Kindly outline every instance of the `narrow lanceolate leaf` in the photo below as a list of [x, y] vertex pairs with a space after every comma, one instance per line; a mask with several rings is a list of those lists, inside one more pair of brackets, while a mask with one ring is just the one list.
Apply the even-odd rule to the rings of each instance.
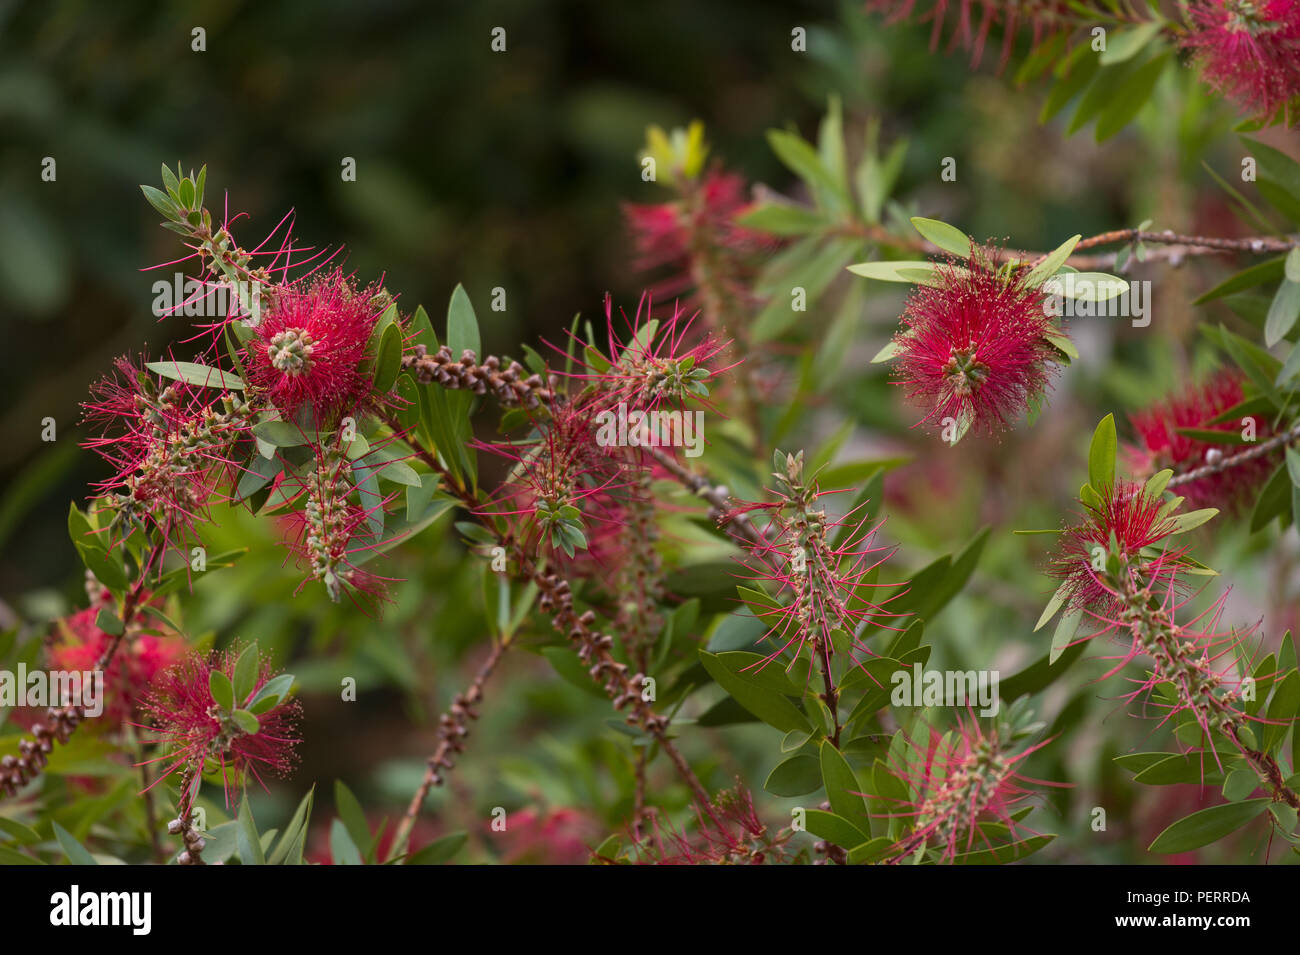
[[1049, 665], [1055, 663], [1070, 646], [1082, 621], [1083, 612], [1077, 610], [1064, 614], [1061, 618], [1054, 633], [1049, 655]]
[[1171, 533], [1175, 534], [1184, 533], [1209, 521], [1219, 513], [1218, 508], [1207, 508], [1176, 515], [1172, 519], [1175, 526]]
[[1050, 344], [1067, 357], [1073, 360], [1079, 360], [1080, 354], [1068, 336], [1060, 332], [1049, 332], [1043, 336]]
[[1065, 263], [1082, 236], [1077, 234], [1049, 254], [1025, 276], [1025, 284], [1031, 288], [1039, 286], [1058, 271]]
[[901, 352], [901, 348], [895, 340], [890, 340], [871, 360], [872, 364], [885, 362], [890, 360]]
[[1173, 471], [1170, 469], [1165, 469], [1158, 472], [1148, 479], [1144, 487], [1144, 491], [1147, 496], [1153, 499], [1160, 497], [1173, 476]]
[[848, 266], [847, 270], [860, 276], [881, 281], [912, 283], [919, 281], [912, 275], [902, 273], [933, 273], [934, 265], [929, 261], [900, 260], [902, 261], [868, 262]]
[[1096, 490], [1113, 486], [1117, 448], [1117, 435], [1113, 415], [1107, 415], [1097, 426], [1090, 446], [1088, 463], [1089, 485]]
[[244, 390], [245, 384], [237, 375], [197, 363], [172, 361], [147, 362], [146, 368], [166, 377], [202, 387], [210, 387], [231, 390]]
[[1284, 273], [1287, 280], [1294, 283], [1300, 284], [1300, 247], [1292, 249], [1287, 255], [1284, 262]]
[[[1064, 604], [1069, 592], [1069, 586], [1067, 582], [1059, 587], [1045, 608], [1034, 628], [1034, 632], [1040, 630], [1048, 621], [1052, 619]], [[1053, 663], [1056, 656], [1053, 656]]]
[[1175, 854], [1199, 848], [1221, 839], [1266, 811], [1269, 801], [1267, 797], [1237, 802], [1232, 802], [1196, 812], [1177, 821], [1164, 830], [1150, 845], [1149, 851], [1164, 854]]
[[1287, 278], [1281, 283], [1271, 303], [1266, 317], [1264, 334], [1266, 346], [1271, 347], [1288, 335], [1300, 316], [1300, 284]]
[[931, 243], [943, 250], [964, 259], [969, 258], [971, 251], [971, 241], [967, 235], [950, 224], [937, 220], [920, 217], [912, 217], [910, 221], [920, 234]]

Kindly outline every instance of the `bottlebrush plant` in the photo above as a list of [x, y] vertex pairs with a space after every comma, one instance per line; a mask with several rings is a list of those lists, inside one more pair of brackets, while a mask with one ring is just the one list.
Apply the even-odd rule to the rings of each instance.
[[[335, 255], [299, 247], [288, 219], [255, 243], [235, 234], [249, 227], [205, 206], [207, 170], [164, 169], [149, 201], [202, 291], [164, 317], [175, 343], [161, 354], [126, 354], [87, 393], [83, 445], [102, 459], [102, 476], [68, 511], [68, 533], [86, 574], [86, 603], [48, 633], [0, 638], [0, 660], [32, 670], [103, 675], [100, 695], [54, 689], [0, 726], [0, 862], [431, 864], [536, 859], [603, 864], [1002, 864], [1097, 856], [1289, 859], [1297, 845], [1300, 676], [1286, 608], [1268, 616], [1219, 587], [1207, 561], [1282, 551], [1270, 525], [1300, 519], [1300, 165], [1255, 141], [1266, 234], [1253, 237], [1188, 235], [1150, 227], [1060, 236], [1045, 251], [1010, 238], [974, 238], [897, 193], [907, 144], [882, 145], [879, 125], [850, 131], [836, 99], [811, 143], [790, 129], [768, 135], [776, 159], [798, 180], [754, 189], [708, 150], [702, 126], [650, 132], [641, 159], [659, 174], [623, 206], [633, 267], [648, 290], [507, 355], [457, 285], [442, 322]], [[1082, 376], [1100, 373], [1093, 321], [1162, 334], [1131, 275], [1250, 261], [1193, 301], [1161, 301], [1181, 314], [1225, 299], [1238, 322], [1204, 322], [1195, 376], [1166, 376], [1167, 394], [1117, 409], [1093, 429], [1070, 401]], [[347, 724], [374, 688], [402, 686], [419, 756], [402, 753], [401, 771], [333, 783], [324, 813], [298, 761], [318, 740], [312, 726]], [[1068, 37], [1079, 7], [1040, 6], [1047, 30], [1034, 57]], [[1042, 478], [1086, 461], [1087, 481], [1067, 505]], [[504, 752], [488, 727], [515, 714], [527, 741]], [[958, 40], [982, 44], [999, 7], [978, 28], [966, 9]], [[1054, 526], [1012, 534], [1013, 504]], [[1093, 430], [1086, 459], [1050, 436]], [[1178, 786], [1176, 815], [1143, 786]], [[1105, 723], [1115, 709], [1150, 722]]]
[[1276, 123], [1297, 124], [1300, 95], [1300, 6], [1291, 0], [1181, 0], [1175, 5], [1072, 2], [1000, 0], [965, 0], [953, 5], [941, 0], [924, 9], [913, 0], [870, 0], [866, 8], [884, 15], [887, 26], [910, 20], [928, 24], [932, 50], [948, 35], [947, 50], [960, 47], [970, 52], [972, 68], [978, 67], [990, 42], [999, 44], [998, 72], [1007, 69], [1020, 34], [1028, 37], [1028, 51], [1014, 78], [1022, 85], [1049, 75], [1050, 90], [1039, 117], [1046, 122], [1078, 98], [1066, 132], [1071, 135], [1095, 119], [1096, 140], [1100, 142], [1118, 134], [1154, 96], [1163, 76], [1178, 74], [1180, 60], [1190, 67], [1208, 90], [1225, 98], [1256, 127]]

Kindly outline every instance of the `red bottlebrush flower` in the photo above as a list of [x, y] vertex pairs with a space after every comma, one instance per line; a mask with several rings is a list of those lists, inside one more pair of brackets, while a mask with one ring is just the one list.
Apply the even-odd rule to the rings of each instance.
[[582, 514], [589, 500], [628, 485], [621, 464], [598, 443], [593, 413], [569, 402], [551, 408], [549, 420], [538, 420], [539, 436], [520, 443], [503, 443], [476, 446], [515, 463], [484, 513], [506, 517], [513, 526], [512, 533], [525, 547], [538, 547], [546, 543], [570, 557], [588, 545]]
[[300, 283], [276, 287], [246, 348], [249, 382], [272, 402], [288, 419], [307, 407], [321, 427], [367, 404], [374, 376], [363, 368], [366, 345], [389, 301], [373, 287], [359, 291], [340, 270]]
[[1105, 566], [1108, 554], [1116, 547], [1122, 574], [1128, 574], [1137, 587], [1159, 591], [1175, 584], [1180, 574], [1183, 549], [1154, 548], [1177, 529], [1177, 522], [1166, 513], [1165, 503], [1158, 497], [1147, 494], [1142, 483], [1119, 481], [1109, 487], [1094, 489], [1100, 499], [1087, 507], [1080, 523], [1063, 531], [1058, 551], [1048, 572], [1065, 583], [1067, 604], [1071, 609], [1090, 610], [1102, 615], [1112, 612], [1121, 600], [1117, 586], [1107, 580]]
[[716, 168], [697, 180], [685, 180], [680, 199], [658, 204], [624, 204], [624, 217], [636, 249], [635, 268], [640, 271], [662, 270], [667, 276], [654, 286], [654, 296], [661, 298], [681, 298], [688, 311], [701, 309], [716, 328], [741, 317], [734, 312], [737, 303], [752, 303], [753, 295], [746, 280], [752, 271], [754, 258], [776, 244], [770, 236], [743, 227], [735, 221], [750, 207], [743, 178]]
[[1191, 50], [1207, 84], [1236, 103], [1241, 108], [1257, 118], [1268, 120], [1300, 94], [1300, 4], [1293, 0], [1208, 0], [1189, 4], [1190, 32], [1183, 42]]
[[[1166, 468], [1180, 474], [1208, 465], [1212, 465], [1243, 450], [1241, 446], [1226, 441], [1222, 444], [1209, 444], [1178, 433], [1179, 428], [1210, 430], [1223, 429], [1225, 425], [1211, 425], [1212, 420], [1244, 400], [1241, 375], [1231, 373], [1217, 376], [1209, 381], [1130, 416], [1130, 422], [1137, 435], [1137, 444], [1127, 449], [1130, 466], [1136, 474], [1147, 476]], [[1215, 507], [1236, 513], [1254, 501], [1254, 493], [1268, 478], [1277, 465], [1280, 453], [1255, 457], [1224, 470], [1178, 485], [1178, 491], [1192, 507]], [[1265, 440], [1271, 433], [1271, 426], [1258, 415], [1257, 440]], [[1229, 438], [1238, 436], [1240, 423], [1230, 420], [1224, 433]]]
[[384, 509], [390, 501], [352, 483], [357, 480], [355, 466], [366, 461], [351, 462], [336, 441], [327, 447], [315, 446], [316, 468], [302, 477], [285, 477], [299, 486], [285, 492], [289, 499], [302, 494], [305, 501], [302, 508], [285, 515], [288, 548], [310, 569], [311, 576], [323, 583], [330, 598], [336, 603], [345, 592], [359, 608], [366, 610], [388, 598], [384, 579], [359, 567], [383, 543], [371, 527], [371, 516]]
[[263, 774], [287, 775], [296, 762], [295, 748], [300, 740], [295, 734], [301, 713], [300, 702], [288, 699], [288, 686], [270, 687], [267, 692], [278, 699], [269, 709], [254, 713], [257, 725], [253, 732], [245, 721], [249, 710], [259, 710], [258, 695], [272, 680], [274, 674], [268, 661], [260, 661], [250, 691], [226, 707], [213, 696], [213, 673], [222, 673], [230, 686], [239, 680], [235, 667], [241, 656], [228, 652], [209, 659], [194, 652], [159, 675], [141, 705], [150, 718], [157, 733], [156, 742], [164, 744], [169, 752], [153, 761], [164, 763], [159, 782], [177, 770], [209, 762], [217, 767], [222, 775], [228, 807], [250, 777], [263, 785]]
[[[184, 642], [176, 635], [128, 632], [123, 637], [104, 674], [104, 709], [102, 719], [110, 725], [119, 726], [133, 717], [140, 699], [160, 673], [176, 663], [185, 651]], [[49, 665], [54, 669], [70, 671], [93, 671], [114, 638], [100, 629], [96, 622], [101, 606], [91, 606], [59, 622], [48, 652]], [[112, 599], [110, 595], [106, 602], [111, 605]]]
[[657, 814], [652, 816], [651, 829], [646, 839], [635, 847], [639, 864], [670, 865], [718, 865], [779, 863], [784, 861], [789, 832], [770, 834], [754, 809], [751, 793], [737, 784], [736, 789], [719, 792], [708, 809], [696, 805], [697, 826], [695, 832], [689, 834], [661, 821]]
[[540, 811], [530, 807], [511, 814], [506, 832], [497, 835], [505, 845], [501, 861], [506, 864], [567, 865], [584, 865], [592, 855], [590, 847], [598, 838], [599, 830], [594, 820], [575, 809], [564, 807]]
[[155, 527], [177, 548], [187, 538], [194, 523], [219, 496], [219, 488], [228, 483], [236, 467], [232, 454], [233, 444], [248, 432], [251, 409], [236, 392], [220, 392], [213, 401], [213, 391], [145, 372], [141, 365], [124, 356], [115, 362], [117, 372], [92, 388], [93, 401], [83, 404], [83, 420], [104, 433], [85, 442], [114, 467], [116, 474], [96, 488], [114, 512], [114, 523], [129, 531], [136, 527]]
[[[981, 61], [989, 33], [996, 23], [1003, 28], [1003, 43], [1000, 58], [999, 71], [1003, 70], [1009, 60], [1014, 39], [1019, 29], [1027, 24], [1032, 26], [1032, 44], [1035, 48], [1043, 40], [1071, 24], [1071, 12], [1067, 4], [1058, 0], [959, 0], [959, 17], [949, 42], [949, 51], [959, 46], [972, 52], [971, 66], [976, 68]], [[887, 14], [887, 23], [891, 24], [908, 19], [915, 12], [916, 0], [869, 0], [866, 9]], [[948, 0], [938, 0], [930, 9], [919, 17], [919, 22], [932, 22], [931, 49], [937, 49], [951, 5]], [[978, 5], [980, 13], [978, 26], [973, 20], [972, 9]]]
[[[750, 555], [741, 561], [751, 578], [771, 583], [771, 608], [754, 610], [769, 628], [764, 636], [778, 644], [759, 666], [778, 660], [792, 668], [807, 644], [822, 660], [824, 672], [830, 672], [830, 659], [843, 639], [855, 652], [868, 656], [871, 651], [854, 637], [865, 622], [896, 617], [886, 605], [906, 591], [897, 584], [875, 584], [870, 575], [893, 555], [897, 548], [873, 544], [878, 525], [872, 526], [867, 515], [850, 513], [838, 522], [830, 519], [818, 500], [826, 493], [804, 483], [802, 455], [786, 455], [776, 475], [780, 488], [777, 502], [743, 505], [729, 515], [764, 510], [771, 516], [765, 527], [755, 522], [761, 540], [745, 543]], [[873, 599], [874, 590], [884, 587], [901, 589], [883, 602]], [[806, 680], [814, 671], [810, 660]]]
[[[718, 410], [706, 401], [710, 394], [709, 382], [717, 379], [740, 363], [735, 362], [719, 367], [715, 361], [731, 344], [695, 327], [695, 317], [676, 305], [671, 316], [663, 320], [653, 319], [653, 301], [649, 293], [642, 296], [633, 319], [620, 309], [625, 332], [620, 336], [613, 315], [612, 295], [605, 295], [608, 358], [592, 358], [593, 343], [577, 342], [582, 370], [570, 375], [586, 389], [574, 401], [597, 414], [614, 411], [620, 402], [633, 411], [649, 411], [663, 404], [681, 408], [691, 399], [714, 411]], [[564, 350], [551, 346], [560, 354]]]
[[[898, 840], [885, 862], [904, 863], [925, 846], [938, 854], [939, 861], [952, 862], [958, 854], [986, 849], [1010, 855], [1021, 838], [1019, 824], [1011, 817], [1035, 791], [1025, 784], [1061, 785], [1023, 777], [1016, 768], [1031, 754], [1051, 742], [1047, 739], [1017, 751], [994, 732], [986, 735], [975, 718], [959, 718], [955, 731], [944, 734], [931, 727], [925, 741], [912, 741], [902, 761], [891, 760], [890, 770], [909, 785], [909, 801], [889, 800], [889, 810], [878, 815], [909, 822], [909, 833]], [[999, 822], [1009, 830], [1006, 841], [995, 844], [978, 824], [985, 821]], [[886, 799], [867, 793], [868, 799]]]
[[989, 434], [1009, 427], [1014, 419], [1041, 400], [1049, 381], [1049, 367], [1060, 356], [1045, 336], [1059, 333], [1048, 317], [1044, 291], [1026, 286], [1023, 273], [1004, 278], [996, 272], [991, 256], [977, 251], [960, 266], [952, 263], [937, 265], [933, 285], [916, 286], [908, 301], [894, 344], [897, 356], [896, 381], [930, 408], [923, 421], [942, 423], [946, 417], [957, 421], [958, 437], [969, 426]]

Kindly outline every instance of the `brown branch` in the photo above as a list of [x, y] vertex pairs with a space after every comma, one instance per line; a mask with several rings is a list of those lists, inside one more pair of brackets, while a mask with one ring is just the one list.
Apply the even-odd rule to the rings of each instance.
[[628, 723], [639, 727], [657, 741], [693, 794], [698, 804], [719, 825], [723, 824], [715, 813], [709, 796], [687, 761], [676, 748], [667, 734], [669, 719], [657, 712], [642, 696], [644, 674], [627, 675], [628, 667], [614, 659], [612, 654], [613, 638], [594, 629], [595, 612], [588, 610], [579, 615], [574, 608], [571, 588], [568, 582], [554, 573], [532, 568], [530, 573], [541, 593], [539, 605], [543, 611], [553, 613], [552, 626], [567, 636], [583, 662], [590, 665], [589, 675], [602, 685], [617, 711], [629, 707]]
[[429, 757], [424, 778], [413, 796], [393, 838], [390, 859], [404, 854], [417, 817], [431, 789], [444, 783], [443, 771], [452, 769], [455, 764], [455, 757], [464, 750], [464, 740], [469, 734], [468, 724], [479, 717], [474, 708], [483, 700], [484, 686], [510, 645], [508, 635], [493, 646], [492, 650], [465, 691], [455, 696], [450, 707], [439, 719], [439, 743], [433, 754]]
[[1123, 229], [1111, 231], [1080, 240], [1075, 247], [1077, 251], [1110, 244], [1146, 242], [1162, 245], [1181, 246], [1188, 250], [1201, 250], [1191, 254], [1201, 254], [1206, 251], [1226, 251], [1252, 254], [1285, 253], [1300, 245], [1296, 240], [1267, 237], [1225, 238], [1177, 234], [1170, 230], [1151, 232], [1134, 229]]
[[[1079, 253], [1091, 248], [1119, 243], [1147, 242], [1163, 247], [1148, 252], [1144, 258], [1145, 262], [1166, 261], [1175, 264], [1187, 257], [1237, 252], [1247, 254], [1285, 253], [1300, 245], [1297, 240], [1271, 237], [1251, 237], [1235, 239], [1175, 234], [1171, 231], [1151, 232], [1122, 228], [1080, 240], [1066, 263], [1075, 268], [1090, 270], [1114, 267], [1118, 254], [1084, 255]], [[831, 233], [858, 237], [873, 242], [940, 258], [949, 255], [946, 251], [919, 237], [899, 237], [878, 224], [847, 223], [831, 229]], [[1022, 250], [1008, 250], [1014, 258], [1034, 263], [1044, 260], [1049, 252]]]
[[1209, 476], [1220, 473], [1231, 468], [1268, 454], [1277, 449], [1300, 439], [1300, 422], [1286, 431], [1240, 453], [1223, 458], [1216, 462], [1199, 467], [1174, 477], [1168, 482], [1167, 487], [1179, 486]]
[[168, 822], [168, 832], [173, 835], [181, 835], [185, 848], [177, 858], [177, 865], [206, 865], [201, 854], [206, 845], [204, 838], [193, 825], [193, 803], [201, 784], [201, 770], [204, 757], [199, 757], [186, 768], [182, 777], [180, 787], [181, 794], [178, 807], [178, 817]]

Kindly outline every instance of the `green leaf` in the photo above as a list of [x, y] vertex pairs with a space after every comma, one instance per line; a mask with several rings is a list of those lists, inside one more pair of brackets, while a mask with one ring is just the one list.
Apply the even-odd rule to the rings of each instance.
[[237, 376], [219, 369], [191, 362], [168, 361], [147, 362], [147, 368], [165, 377], [203, 387], [211, 387], [232, 390], [243, 390], [246, 384]]
[[60, 846], [68, 857], [71, 864], [76, 865], [99, 865], [97, 861], [85, 847], [66, 830], [56, 822], [52, 822], [53, 831]]
[[1020, 860], [1038, 851], [1056, 838], [1055, 834], [1039, 834], [1010, 845], [958, 854], [953, 857], [952, 865], [972, 865], [1009, 864]]
[[257, 645], [254, 641], [243, 650], [238, 658], [234, 669], [232, 685], [235, 700], [242, 706], [248, 702], [249, 697], [255, 689], [261, 666], [261, 661]]
[[1291, 492], [1293, 485], [1288, 474], [1287, 465], [1283, 464], [1278, 466], [1257, 497], [1250, 521], [1251, 534], [1261, 529], [1291, 505]]
[[1284, 267], [1284, 273], [1287, 280], [1293, 283], [1300, 283], [1300, 247], [1292, 249], [1285, 258]]
[[1237, 273], [1205, 293], [1192, 302], [1195, 307], [1214, 300], [1281, 279], [1284, 273], [1284, 264], [1286, 257], [1280, 256], [1255, 265]]
[[1250, 153], [1257, 160], [1260, 176], [1255, 188], [1276, 208], [1293, 221], [1300, 222], [1300, 165], [1284, 153], [1259, 141], [1241, 137]]
[[350, 789], [340, 780], [336, 780], [334, 787], [334, 803], [339, 816], [354, 844], [363, 850], [364, 854], [369, 854], [372, 844], [372, 839], [368, 823], [362, 806]]
[[1292, 668], [1278, 685], [1270, 702], [1267, 714], [1268, 723], [1262, 729], [1261, 749], [1265, 752], [1270, 752], [1284, 741], [1288, 731], [1295, 722], [1300, 706], [1300, 672]]
[[875, 863], [890, 856], [895, 849], [896, 840], [882, 835], [849, 850], [848, 859], [849, 865], [866, 865]]
[[215, 669], [210, 672], [209, 683], [209, 689], [215, 703], [224, 710], [230, 710], [234, 708], [234, 696], [233, 687], [230, 680], [224, 672]]
[[826, 216], [818, 212], [796, 204], [780, 202], [767, 202], [756, 206], [736, 220], [741, 226], [782, 236], [791, 236], [800, 235], [826, 228], [830, 224]]
[[836, 814], [817, 809], [806, 809], [805, 814], [805, 826], [807, 831], [820, 838], [846, 849], [851, 849], [871, 840], [869, 834], [863, 832], [846, 819]]
[[812, 727], [802, 712], [781, 693], [763, 684], [762, 678], [736, 672], [730, 669], [720, 656], [701, 649], [699, 653], [703, 665], [710, 676], [744, 707], [765, 722], [784, 732], [797, 729], [812, 732]]
[[1223, 784], [1222, 791], [1224, 798], [1232, 802], [1238, 802], [1247, 798], [1259, 787], [1259, 778], [1253, 770], [1247, 767], [1237, 767], [1228, 773]]
[[1063, 243], [1050, 253], [1038, 264], [1033, 267], [1024, 278], [1024, 282], [1027, 287], [1033, 288], [1042, 284], [1063, 266], [1082, 236], [1076, 235]]
[[393, 323], [384, 330], [374, 362], [374, 372], [373, 387], [376, 393], [383, 395], [391, 391], [401, 370], [401, 360], [403, 348], [402, 332], [397, 324]]
[[847, 198], [840, 184], [823, 164], [816, 150], [797, 134], [775, 129], [768, 131], [767, 138], [770, 146], [782, 163], [825, 198], [837, 197], [843, 204]]
[[363, 861], [361, 853], [342, 820], [337, 818], [332, 821], [330, 832], [330, 844], [332, 860], [335, 865], [362, 865]]
[[458, 284], [454, 290], [449, 303], [447, 318], [447, 343], [457, 360], [465, 349], [474, 352], [476, 356], [480, 355], [481, 347], [479, 328], [474, 309], [467, 293], [462, 285]]
[[41, 837], [37, 831], [15, 820], [0, 815], [0, 831], [8, 835], [17, 845], [32, 845], [41, 841]]
[[820, 764], [823, 783], [828, 799], [835, 814], [848, 820], [869, 839], [871, 835], [871, 823], [865, 800], [861, 794], [863, 789], [852, 768], [844, 757], [829, 740], [823, 740], [820, 746]]
[[[1068, 582], [1060, 585], [1040, 616], [1032, 632], [1040, 630], [1060, 609], [1064, 604], [1069, 594], [1070, 586]], [[1054, 656], [1051, 662], [1055, 662]]]
[[1300, 315], [1300, 283], [1285, 278], [1281, 283], [1270, 305], [1265, 322], [1264, 335], [1265, 344], [1270, 348], [1282, 340], [1290, 333]]
[[236, 836], [237, 848], [241, 863], [245, 865], [266, 865], [266, 859], [247, 796], [244, 797], [238, 811]]
[[735, 650], [717, 652], [718, 661], [729, 671], [751, 682], [757, 686], [787, 696], [802, 696], [803, 690], [794, 683], [778, 661], [773, 660], [769, 661], [764, 655], [752, 652]]
[[1174, 429], [1176, 433], [1198, 442], [1214, 445], [1242, 445], [1251, 444], [1252, 442], [1242, 437], [1240, 432], [1235, 430], [1223, 430], [1204, 428], [1189, 428], [1179, 427]]
[[404, 865], [435, 865], [447, 862], [454, 857], [467, 842], [468, 836], [467, 832], [459, 831], [447, 835], [433, 841], [404, 860]]
[[277, 456], [265, 457], [254, 450], [245, 466], [239, 480], [234, 502], [246, 501], [281, 472], [283, 465]]
[[1088, 463], [1089, 485], [1098, 492], [1113, 486], [1114, 482], [1117, 442], [1116, 428], [1113, 414], [1108, 414], [1097, 426], [1090, 445]]
[[[1129, 288], [1129, 284], [1125, 279], [1107, 273], [1093, 272], [1058, 273], [1051, 281], [1046, 281], [1043, 289], [1077, 301], [1096, 302], [1104, 302], [1124, 294]], [[1063, 275], [1069, 275], [1068, 280], [1064, 279]]]
[[1091, 49], [1090, 44], [1080, 43], [1057, 65], [1055, 72], [1058, 78], [1048, 95], [1039, 116], [1040, 123], [1045, 123], [1062, 110], [1094, 77], [1100, 68], [1099, 58]]
[[1219, 513], [1218, 508], [1207, 508], [1176, 515], [1172, 517], [1174, 528], [1170, 534], [1184, 533], [1209, 521]]
[[927, 261], [897, 260], [899, 261], [880, 261], [866, 262], [847, 266], [847, 271], [866, 278], [880, 281], [899, 282], [914, 284], [918, 282], [917, 273], [932, 274], [935, 268], [934, 263]]
[[1065, 333], [1053, 331], [1047, 333], [1043, 336], [1049, 343], [1068, 358], [1072, 360], [1079, 360], [1080, 354], [1070, 339]]
[[896, 340], [891, 339], [871, 360], [871, 364], [881, 363], [885, 362], [893, 358], [901, 352], [901, 348]]
[[1155, 87], [1173, 54], [1173, 50], [1167, 50], [1143, 64], [1123, 78], [1112, 98], [1099, 115], [1095, 129], [1096, 142], [1102, 142], [1118, 133], [1137, 115], [1150, 99]]
[[1199, 811], [1177, 821], [1164, 830], [1150, 845], [1149, 851], [1162, 854], [1172, 854], [1185, 852], [1205, 846], [1229, 834], [1265, 812], [1270, 801], [1267, 797], [1239, 802], [1233, 802]]
[[154, 209], [166, 218], [179, 223], [180, 217], [176, 210], [174, 203], [168, 195], [155, 187], [142, 184], [140, 187], [144, 196]]
[[1062, 616], [1055, 630], [1049, 655], [1049, 665], [1055, 663], [1070, 647], [1076, 635], [1083, 618], [1083, 612], [1075, 610], [1067, 613]]
[[110, 635], [117, 635], [123, 633], [124, 627], [123, 621], [114, 613], [106, 608], [101, 608], [96, 619], [96, 626], [102, 631]]
[[260, 731], [260, 724], [257, 717], [245, 710], [241, 709], [235, 709], [232, 714], [234, 721], [242, 732], [249, 735], [254, 735]]
[[807, 754], [796, 754], [779, 763], [771, 772], [764, 783], [764, 790], [779, 797], [797, 797], [820, 790], [822, 783], [820, 764], [817, 758]]
[[1163, 20], [1154, 20], [1115, 32], [1109, 37], [1106, 48], [1099, 56], [1099, 60], [1102, 65], [1111, 65], [1123, 62], [1133, 57], [1159, 35], [1165, 24]]
[[969, 258], [971, 253], [971, 240], [965, 233], [950, 224], [937, 220], [913, 216], [910, 221], [920, 234], [938, 248], [964, 259]]
[[314, 799], [314, 784], [300, 802], [276, 847], [267, 860], [268, 865], [304, 865], [304, 850]]
[[256, 716], [273, 709], [287, 696], [294, 681], [294, 674], [281, 674], [264, 684], [247, 704], [248, 711]]
[[296, 447], [309, 444], [316, 440], [317, 436], [311, 432], [296, 424], [281, 420], [272, 419], [262, 421], [252, 427], [252, 433], [269, 444], [279, 448]]

